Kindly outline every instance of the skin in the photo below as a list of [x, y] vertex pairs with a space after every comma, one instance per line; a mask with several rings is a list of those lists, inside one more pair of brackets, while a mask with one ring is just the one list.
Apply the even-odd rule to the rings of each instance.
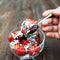
[[42, 23], [42, 29], [45, 33], [47, 37], [49, 37], [60, 38], [60, 11], [55, 9], [51, 10], [48, 10], [44, 12], [43, 12], [42, 16], [45, 17], [49, 14], [52, 13], [53, 17], [49, 18], [45, 21]]

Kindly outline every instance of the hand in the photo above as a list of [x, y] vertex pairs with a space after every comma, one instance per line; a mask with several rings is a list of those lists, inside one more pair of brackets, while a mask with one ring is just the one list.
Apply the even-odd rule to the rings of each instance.
[[55, 9], [53, 10], [48, 10], [44, 12], [43, 12], [42, 16], [45, 17], [49, 14], [50, 14], [51, 12], [54, 17], [49, 18], [44, 22], [42, 24], [42, 30], [47, 34], [45, 35], [49, 37], [60, 38], [60, 11]]

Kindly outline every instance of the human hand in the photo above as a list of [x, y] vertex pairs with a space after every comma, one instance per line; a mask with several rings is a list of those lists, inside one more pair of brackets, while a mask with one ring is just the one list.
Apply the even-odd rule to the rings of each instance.
[[51, 13], [53, 16], [54, 17], [49, 18], [45, 21], [42, 23], [42, 30], [47, 34], [45, 35], [49, 37], [60, 38], [60, 11], [55, 9], [52, 10], [48, 10], [44, 12], [43, 12], [42, 16], [45, 17], [49, 14]]

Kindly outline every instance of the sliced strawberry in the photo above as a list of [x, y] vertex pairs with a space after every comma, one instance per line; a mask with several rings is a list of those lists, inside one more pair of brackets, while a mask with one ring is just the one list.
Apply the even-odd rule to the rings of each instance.
[[26, 34], [27, 30], [26, 32], [26, 29], [23, 29], [22, 32], [24, 34]]
[[16, 36], [19, 31], [17, 30], [13, 32]]
[[36, 46], [32, 46], [28, 49], [28, 53], [31, 55], [35, 55], [40, 52], [40, 47]]
[[9, 42], [15, 41], [14, 40], [14, 39], [11, 33], [8, 37]]
[[26, 19], [32, 24], [37, 24], [37, 21], [33, 19]]
[[22, 56], [25, 55], [25, 49], [23, 45], [21, 44], [22, 45], [18, 44], [17, 44], [14, 46], [14, 50], [15, 52], [18, 56]]
[[[11, 33], [8, 37], [8, 40], [11, 42], [15, 40], [12, 34]], [[13, 33], [15, 36], [18, 32], [19, 31], [14, 31]]]
[[29, 44], [29, 40], [23, 40], [20, 42], [24, 45], [25, 45]]
[[[19, 31], [17, 30], [13, 32], [15, 36], [16, 35], [17, 35]], [[16, 37], [18, 41], [19, 40], [20, 40], [20, 35]]]
[[34, 48], [35, 50], [34, 46], [30, 46], [32, 47], [28, 48], [28, 53], [31, 55], [35, 55], [35, 51]]
[[37, 40], [36, 40], [39, 45], [41, 41], [40, 35], [38, 35], [37, 38]]
[[41, 49], [40, 47], [36, 46], [35, 51], [37, 53], [39, 53]]
[[21, 35], [17, 36], [17, 38], [20, 42], [21, 39], [21, 36], [19, 36]]

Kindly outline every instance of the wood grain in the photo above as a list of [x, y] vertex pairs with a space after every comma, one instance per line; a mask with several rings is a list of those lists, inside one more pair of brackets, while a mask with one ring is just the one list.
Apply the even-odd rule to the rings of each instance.
[[[50, 9], [52, 9], [58, 7], [60, 4], [60, 0], [1, 0], [0, 3], [0, 60], [18, 60], [18, 57], [13, 54], [12, 53], [10, 50], [8, 43], [8, 36], [11, 31], [18, 26], [20, 29], [20, 26], [22, 22], [25, 18], [32, 18], [37, 20], [41, 20], [43, 18], [42, 15], [43, 11]], [[43, 52], [36, 57], [35, 59], [38, 60], [60, 60], [60, 40], [53, 38], [47, 38], [46, 36], [45, 46]]]

